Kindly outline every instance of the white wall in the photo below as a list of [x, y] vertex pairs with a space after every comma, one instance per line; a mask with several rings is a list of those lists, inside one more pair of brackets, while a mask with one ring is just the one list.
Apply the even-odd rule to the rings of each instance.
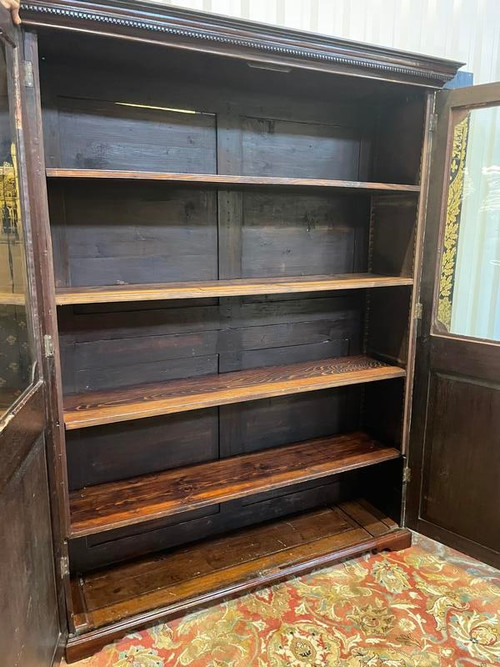
[[151, 0], [160, 4], [168, 4], [218, 13], [317, 32], [391, 47], [459, 60], [466, 63], [466, 70], [474, 72], [474, 84], [500, 80], [500, 0]]

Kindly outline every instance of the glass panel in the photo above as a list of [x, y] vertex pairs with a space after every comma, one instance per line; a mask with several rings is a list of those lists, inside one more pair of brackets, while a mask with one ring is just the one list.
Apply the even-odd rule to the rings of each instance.
[[500, 111], [497, 106], [466, 111], [455, 112], [449, 185], [437, 315], [439, 329], [460, 335], [500, 341]]
[[12, 130], [9, 103], [7, 71], [5, 46], [0, 42], [0, 234], [0, 417], [29, 385], [31, 381], [33, 358], [30, 340], [25, 294], [26, 290], [26, 274], [18, 183], [15, 137]]

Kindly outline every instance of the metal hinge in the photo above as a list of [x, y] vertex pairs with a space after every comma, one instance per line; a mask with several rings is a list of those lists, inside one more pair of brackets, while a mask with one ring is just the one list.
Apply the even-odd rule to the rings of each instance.
[[429, 128], [430, 132], [435, 132], [437, 128], [438, 120], [438, 114], [433, 112], [430, 116], [429, 123]]
[[415, 319], [421, 320], [423, 315], [423, 306], [421, 302], [417, 302], [415, 306]]
[[409, 467], [405, 467], [403, 470], [403, 483], [409, 483], [411, 479], [411, 470]]
[[27, 87], [34, 87], [34, 82], [33, 65], [31, 61], [24, 61], [24, 85]]
[[65, 578], [64, 577], [69, 575], [70, 571], [69, 570], [69, 560], [68, 556], [62, 556], [60, 559], [60, 574], [61, 578]]
[[54, 348], [52, 336], [46, 333], [43, 337], [44, 356], [47, 358], [55, 356], [54, 355]]

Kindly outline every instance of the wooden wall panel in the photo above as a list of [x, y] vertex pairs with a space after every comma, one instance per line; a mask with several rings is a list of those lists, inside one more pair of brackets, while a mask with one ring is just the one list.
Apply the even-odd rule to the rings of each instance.
[[68, 432], [66, 438], [70, 490], [77, 489], [85, 486], [118, 480], [219, 458], [218, 409], [213, 409], [171, 415]]
[[242, 277], [252, 277], [327, 274], [366, 270], [368, 261], [367, 250], [368, 237], [369, 199], [357, 196], [328, 194], [322, 195], [258, 192], [260, 193], [244, 193], [242, 209]]
[[243, 453], [247, 453], [331, 434], [353, 431], [359, 426], [362, 389], [359, 385], [305, 394], [225, 406], [220, 407], [221, 434], [220, 449], [220, 457]]
[[126, 310], [110, 312], [96, 310], [92, 315], [92, 307], [74, 307], [60, 316], [61, 353], [65, 393], [73, 393], [215, 373], [255, 367], [277, 365], [359, 353], [361, 344], [362, 313], [363, 301], [359, 293], [352, 293], [346, 296], [292, 299], [231, 300], [230, 306], [199, 306], [193, 305], [150, 310]]
[[111, 285], [125, 283], [142, 283], [217, 279], [217, 200], [215, 192], [198, 189], [179, 189], [152, 183], [81, 183], [52, 184], [50, 190], [51, 224], [56, 261], [56, 283], [61, 286]]
[[360, 158], [362, 139], [358, 131], [349, 128], [326, 124], [285, 121], [265, 117], [257, 118], [246, 117], [242, 119], [242, 174], [247, 175], [360, 180]]
[[106, 100], [90, 100], [60, 97], [56, 101], [58, 113], [58, 155], [49, 142], [47, 154], [47, 166], [60, 166], [70, 168], [101, 169], [128, 169], [133, 170], [214, 173], [216, 169], [215, 136], [215, 115], [206, 113], [183, 113], [148, 107], [123, 106], [121, 102], [110, 102]]
[[500, 534], [498, 530], [498, 509], [500, 505], [500, 486], [498, 482], [498, 471], [500, 467], [500, 434], [496, 428], [500, 406], [500, 392], [496, 384], [446, 374], [434, 373], [431, 379], [430, 413], [432, 417], [426, 435], [424, 455], [424, 482], [420, 513], [422, 519], [466, 538], [496, 552], [500, 552]]

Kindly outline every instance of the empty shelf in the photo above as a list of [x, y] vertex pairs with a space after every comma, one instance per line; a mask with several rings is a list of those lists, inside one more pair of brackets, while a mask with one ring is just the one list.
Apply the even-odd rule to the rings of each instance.
[[379, 275], [370, 273], [349, 274], [263, 278], [221, 280], [198, 282], [183, 282], [156, 284], [135, 284], [89, 287], [78, 287], [58, 288], [56, 294], [56, 304], [61, 305], [103, 303], [158, 300], [223, 297], [268, 294], [289, 294], [294, 293], [413, 285], [413, 280], [409, 277]]
[[405, 376], [405, 370], [362, 355], [338, 358], [280, 366], [267, 367], [221, 374], [200, 376], [178, 380], [133, 386], [126, 388], [67, 395], [64, 399], [64, 421], [67, 429], [74, 429], [143, 418], [283, 395], [288, 395], [346, 385], [377, 381]]
[[399, 457], [400, 453], [397, 449], [380, 445], [366, 434], [359, 432], [350, 434], [320, 438], [258, 452], [143, 476], [131, 479], [88, 487], [72, 493], [70, 497], [71, 519], [71, 537], [78, 537], [139, 523], [279, 488], [374, 464]]
[[183, 184], [188, 183], [203, 185], [226, 186], [276, 186], [328, 188], [337, 188], [351, 190], [361, 190], [379, 192], [420, 192], [420, 186], [416, 185], [353, 181], [330, 179], [318, 179], [250, 176], [211, 174], [154, 172], [142, 171], [55, 168], [47, 168], [46, 172], [47, 178], [85, 179], [107, 179], [160, 181]]

